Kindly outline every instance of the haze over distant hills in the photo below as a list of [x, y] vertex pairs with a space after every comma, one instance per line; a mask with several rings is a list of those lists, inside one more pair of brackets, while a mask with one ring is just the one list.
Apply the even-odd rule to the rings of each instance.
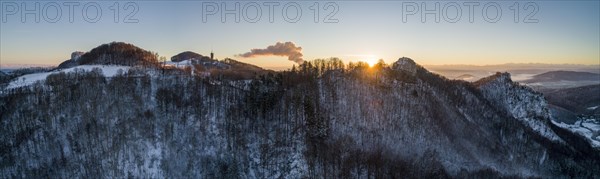
[[544, 73], [533, 76], [531, 79], [521, 81], [527, 83], [548, 82], [572, 81], [596, 81], [600, 82], [600, 74], [596, 73], [585, 72], [565, 71], [552, 71]]
[[600, 74], [596, 73], [585, 72], [567, 71], [550, 71], [542, 74], [534, 75], [527, 79], [518, 81], [536, 89], [553, 89], [570, 88], [591, 85], [600, 84]]
[[435, 72], [450, 78], [454, 78], [466, 74], [473, 75], [476, 80], [493, 74], [498, 71], [509, 72], [515, 81], [522, 81], [530, 78], [535, 75], [552, 71], [572, 71], [581, 72], [600, 73], [600, 64], [596, 65], [559, 64], [552, 64], [530, 63], [517, 64], [511, 63], [512, 64], [489, 65], [477, 66], [479, 65], [424, 65], [429, 69]]

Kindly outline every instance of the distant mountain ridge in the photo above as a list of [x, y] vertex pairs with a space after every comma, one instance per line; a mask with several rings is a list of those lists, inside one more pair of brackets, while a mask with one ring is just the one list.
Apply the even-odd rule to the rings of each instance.
[[467, 81], [472, 81], [476, 80], [476, 77], [474, 75], [468, 74], [463, 74], [461, 75], [460, 75], [454, 78], [455, 79], [457, 79]]
[[545, 73], [539, 74], [534, 76], [530, 79], [522, 81], [522, 82], [527, 83], [548, 82], [572, 81], [599, 81], [600, 83], [600, 74], [596, 73], [585, 72], [567, 71], [551, 71]]
[[557, 64], [504, 64], [500, 65], [485, 65], [481, 66], [473, 65], [423, 65], [432, 71], [443, 75], [449, 78], [453, 78], [465, 74], [470, 74], [476, 77], [474, 79], [486, 77], [498, 71], [507, 72], [511, 73], [513, 80], [517, 81], [521, 81], [529, 79], [534, 75], [540, 74], [552, 71], [572, 71], [596, 73], [600, 73], [600, 66], [596, 65], [579, 65]]
[[194, 59], [202, 61], [206, 61], [213, 60], [208, 56], [204, 56], [200, 54], [190, 51], [184, 51], [186, 52], [182, 52], [172, 57], [171, 56], [171, 61], [174, 62], [180, 62], [186, 60]]

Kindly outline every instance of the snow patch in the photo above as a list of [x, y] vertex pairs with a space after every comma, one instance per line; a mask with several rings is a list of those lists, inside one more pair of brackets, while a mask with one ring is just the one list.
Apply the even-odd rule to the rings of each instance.
[[29, 74], [18, 77], [9, 83], [6, 89], [11, 89], [28, 86], [40, 81], [46, 80], [47, 77], [52, 74], [57, 74], [63, 72], [68, 73], [73, 72], [77, 69], [85, 70], [83, 71], [87, 72], [91, 71], [96, 68], [101, 69], [104, 76], [107, 77], [111, 77], [116, 76], [119, 70], [123, 70], [121, 71], [126, 72], [132, 67], [127, 66], [105, 65], [82, 65], [75, 67], [48, 72], [38, 73]]
[[568, 124], [561, 122], [552, 121], [552, 123], [559, 127], [569, 130], [572, 132], [579, 134], [585, 137], [590, 143], [594, 148], [600, 148], [600, 121], [599, 121], [592, 119], [583, 119], [578, 121], [573, 124]]
[[171, 61], [165, 62], [166, 67], [167, 66], [174, 66], [178, 68], [183, 68], [187, 66], [193, 66], [192, 60], [185, 60], [178, 62], [173, 62]]

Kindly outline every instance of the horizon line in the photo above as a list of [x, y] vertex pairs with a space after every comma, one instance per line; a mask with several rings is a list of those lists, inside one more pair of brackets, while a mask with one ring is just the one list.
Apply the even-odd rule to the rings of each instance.
[[[481, 65], [477, 64], [422, 64], [416, 63], [425, 67], [430, 67], [449, 66], [447, 67], [456, 66], [460, 66], [483, 67], [500, 66], [517, 65], [542, 65], [565, 66], [576, 66], [591, 67], [595, 67], [600, 68], [600, 63], [596, 64], [587, 64], [565, 63], [548, 63], [534, 62], [516, 63], [512, 62], [510, 63], [488, 64]], [[0, 64], [0, 68], [5, 69], [31, 68], [34, 67], [50, 67], [57, 66], [61, 63], [39, 63], [31, 64], [23, 63], [25, 64], [13, 63], [6, 64]], [[263, 66], [255, 65], [262, 68], [269, 69], [275, 69], [282, 70], [292, 68], [288, 66]], [[320, 57], [316, 59], [321, 59]], [[393, 62], [389, 64], [390, 66]], [[355, 61], [350, 61], [353, 62]], [[256, 64], [251, 64], [254, 65]]]

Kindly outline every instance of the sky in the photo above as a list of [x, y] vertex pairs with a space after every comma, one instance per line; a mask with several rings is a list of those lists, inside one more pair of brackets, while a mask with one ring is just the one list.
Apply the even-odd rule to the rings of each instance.
[[[281, 42], [292, 42], [301, 48], [304, 60], [321, 58], [338, 57], [347, 62], [360, 60], [372, 63], [379, 59], [391, 63], [404, 56], [412, 58], [418, 63], [426, 65], [457, 64], [486, 65], [490, 64], [523, 63], [576, 64], [600, 65], [600, 1], [594, 1], [345, 1], [194, 1], [190, 0], [168, 1], [153, 0], [139, 1], [0, 1], [0, 65], [23, 64], [35, 64], [56, 65], [70, 57], [72, 51], [87, 51], [102, 44], [116, 41], [130, 43], [168, 58], [184, 51], [192, 51], [205, 55], [213, 51], [217, 59], [232, 58], [267, 68], [290, 67], [295, 63], [282, 56], [260, 56], [245, 58], [237, 56], [253, 49], [260, 49]], [[239, 14], [239, 23], [234, 19]], [[436, 23], [436, 14], [440, 20]], [[39, 14], [39, 22], [35, 21]]]

